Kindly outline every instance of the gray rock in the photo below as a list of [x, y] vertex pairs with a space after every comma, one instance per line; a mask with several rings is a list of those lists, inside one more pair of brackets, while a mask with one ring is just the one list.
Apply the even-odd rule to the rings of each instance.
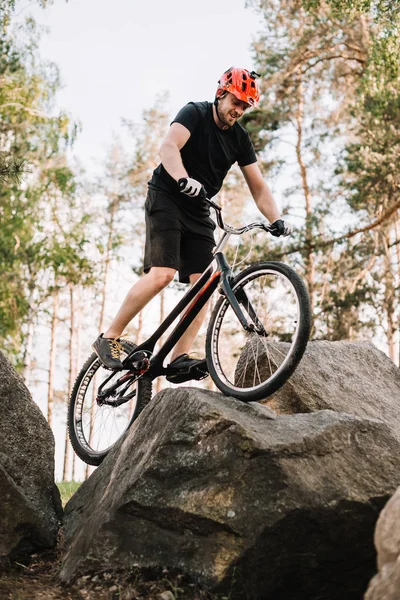
[[309, 343], [301, 362], [292, 376], [285, 385], [268, 399], [268, 405], [279, 413], [289, 414], [310, 412], [326, 409], [349, 413], [362, 417], [384, 420], [400, 441], [400, 370], [386, 355], [371, 344], [362, 342], [335, 342], [317, 341]]
[[61, 502], [58, 490], [54, 482], [54, 438], [50, 428], [37, 405], [33, 401], [22, 379], [0, 351], [0, 534], [0, 562], [6, 558], [14, 558], [27, 553], [55, 546], [62, 512]]
[[329, 411], [277, 417], [265, 407], [262, 414], [270, 418], [260, 418], [259, 409], [213, 392], [182, 388], [160, 392], [153, 400], [121, 442], [76, 493], [66, 507], [65, 529], [67, 548], [60, 577], [65, 583], [96, 570], [130, 569], [134, 566], [177, 570], [190, 576], [210, 590], [239, 598], [279, 600], [348, 600], [361, 598], [375, 569], [375, 556], [372, 539], [378, 513], [400, 480], [400, 445], [383, 423]]
[[170, 591], [166, 591], [161, 593], [157, 596], [158, 600], [176, 600], [174, 594]]
[[399, 600], [400, 582], [400, 557], [394, 562], [385, 564], [376, 576], [372, 580], [364, 597], [365, 600]]
[[398, 488], [381, 513], [378, 520], [375, 532], [375, 544], [378, 554], [378, 567], [382, 568], [385, 564], [395, 562], [400, 554], [400, 488]]
[[375, 532], [375, 544], [378, 555], [378, 573], [372, 580], [365, 596], [365, 600], [398, 600], [400, 588], [400, 488], [398, 488], [381, 513], [378, 520]]

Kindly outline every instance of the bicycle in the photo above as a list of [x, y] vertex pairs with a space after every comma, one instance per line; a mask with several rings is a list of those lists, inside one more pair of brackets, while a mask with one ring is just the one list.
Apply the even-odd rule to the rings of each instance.
[[[214, 251], [213, 259], [198, 280], [187, 292], [150, 337], [138, 346], [121, 338], [123, 371], [111, 371], [102, 366], [95, 352], [88, 358], [78, 376], [72, 391], [68, 412], [68, 427], [71, 443], [77, 455], [88, 464], [99, 465], [111, 449], [124, 434], [151, 400], [153, 379], [165, 374], [164, 360], [197, 314], [218, 288], [221, 296], [216, 303], [208, 325], [205, 350], [208, 371], [217, 388], [224, 394], [246, 402], [264, 399], [279, 389], [292, 374], [304, 354], [311, 328], [311, 312], [307, 290], [302, 280], [292, 268], [281, 262], [265, 261], [252, 264], [234, 276], [225, 256], [223, 250], [231, 235], [240, 235], [253, 229], [259, 229], [269, 232], [270, 226], [258, 222], [236, 229], [224, 223], [219, 205], [207, 199], [210, 206], [215, 210], [217, 223], [223, 233]], [[179, 320], [164, 343], [155, 351], [156, 344], [167, 330], [180, 315]]]

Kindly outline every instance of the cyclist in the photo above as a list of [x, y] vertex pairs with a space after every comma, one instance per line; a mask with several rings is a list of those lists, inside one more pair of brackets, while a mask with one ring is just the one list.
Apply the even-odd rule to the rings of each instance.
[[[208, 205], [202, 199], [205, 195], [211, 198], [217, 194], [230, 167], [237, 161], [251, 193], [260, 211], [272, 224], [276, 236], [291, 234], [291, 226], [282, 220], [274, 200], [257, 164], [255, 152], [248, 133], [237, 121], [248, 108], [257, 106], [260, 95], [255, 72], [233, 67], [225, 72], [219, 80], [214, 102], [190, 102], [181, 109], [173, 121], [160, 149], [161, 164], [155, 169], [149, 182], [145, 208], [146, 230], [144, 274], [132, 287], [107, 331], [99, 336], [92, 347], [105, 366], [114, 369], [121, 369], [119, 338], [128, 324], [152, 298], [171, 282], [177, 271], [181, 282], [193, 284], [200, 276], [212, 258], [215, 225], [210, 216]], [[173, 349], [170, 363], [167, 368], [167, 380], [178, 383], [192, 379], [199, 379], [207, 375], [205, 359], [198, 360], [188, 355], [205, 315], [204, 307]]]

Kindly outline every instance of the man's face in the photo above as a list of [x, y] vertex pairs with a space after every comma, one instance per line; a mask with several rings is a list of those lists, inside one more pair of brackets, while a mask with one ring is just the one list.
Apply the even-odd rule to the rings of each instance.
[[233, 94], [228, 92], [225, 96], [219, 97], [218, 106], [218, 116], [220, 120], [225, 126], [229, 127], [233, 126], [236, 122], [244, 113], [250, 106], [249, 104], [236, 98]]

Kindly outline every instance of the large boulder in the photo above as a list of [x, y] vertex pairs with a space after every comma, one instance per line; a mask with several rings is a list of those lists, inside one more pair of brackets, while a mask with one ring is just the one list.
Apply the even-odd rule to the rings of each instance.
[[400, 487], [386, 505], [379, 517], [375, 532], [375, 544], [378, 555], [378, 573], [372, 580], [365, 596], [365, 600], [398, 600], [400, 596]]
[[51, 430], [37, 405], [33, 401], [30, 394], [23, 381], [0, 351], [0, 544], [0, 562], [7, 558], [14, 558], [24, 554], [55, 546], [62, 512], [60, 497], [54, 481], [54, 438]]
[[256, 404], [245, 404], [214, 392], [180, 388], [159, 393], [104, 462], [80, 488], [67, 505], [65, 515], [66, 552], [61, 573], [64, 583], [97, 571], [129, 570], [133, 567], [177, 569], [214, 592], [223, 592], [231, 598], [267, 598], [271, 600], [360, 600], [375, 569], [373, 530], [379, 512], [400, 481], [400, 445], [384, 423], [329, 411], [321, 411], [310, 414], [276, 416], [269, 408]]
[[[326, 409], [353, 414], [357, 416], [383, 420], [400, 441], [400, 370], [389, 357], [369, 343], [341, 341], [337, 342], [315, 341], [308, 344], [305, 354], [295, 372], [282, 388], [267, 399], [268, 405], [276, 411], [283, 414], [306, 413]], [[268, 348], [271, 352], [269, 359], [273, 360], [275, 353], [277, 357], [283, 354], [276, 348]], [[267, 368], [268, 362], [260, 358], [260, 368]]]

